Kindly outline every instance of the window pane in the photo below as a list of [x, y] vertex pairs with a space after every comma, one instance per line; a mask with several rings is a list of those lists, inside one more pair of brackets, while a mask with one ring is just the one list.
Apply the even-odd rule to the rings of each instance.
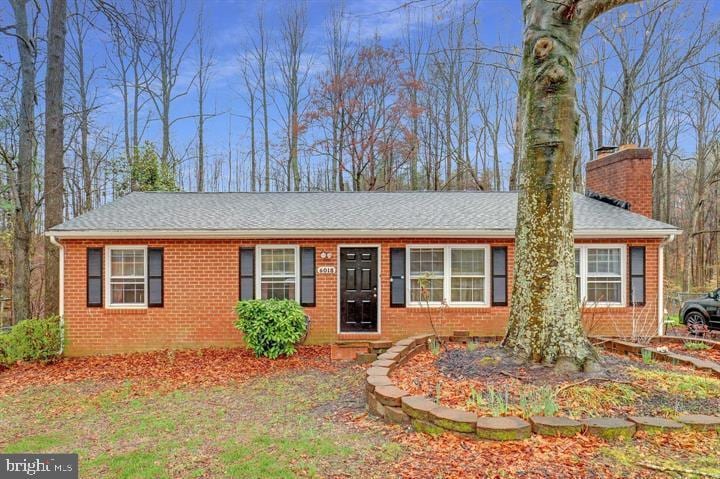
[[131, 282], [127, 282], [120, 280], [114, 280], [111, 284], [111, 304], [144, 304], [145, 300], [144, 283]]
[[442, 276], [444, 272], [444, 250], [441, 248], [423, 248], [419, 249], [410, 249], [410, 271], [411, 275], [420, 275], [428, 273], [434, 276]]
[[451, 266], [452, 274], [477, 275], [485, 275], [485, 266], [484, 249], [451, 249]]
[[451, 283], [451, 301], [456, 302], [484, 302], [484, 278], [472, 277], [463, 277], [459, 278], [452, 278]]
[[294, 276], [295, 272], [295, 251], [292, 247], [285, 249], [261, 249], [261, 276]]
[[443, 299], [443, 279], [436, 279], [438, 278], [428, 279], [425, 278], [421, 279], [411, 279], [411, 301], [418, 302], [441, 302]]
[[126, 250], [118, 249], [113, 249], [111, 252], [111, 276], [134, 277], [144, 277], [145, 267], [145, 251], [141, 249], [130, 249]]
[[612, 274], [621, 275], [621, 258], [620, 249], [614, 248], [595, 248], [593, 249], [588, 249], [588, 273], [591, 274], [595, 273], [604, 274]]
[[263, 280], [261, 283], [261, 299], [295, 299], [295, 287], [294, 278], [286, 280], [281, 279]]
[[597, 277], [595, 278], [588, 278], [587, 290], [588, 298], [587, 296], [588, 301], [592, 303], [596, 302], [601, 303], [621, 303], [621, 282], [618, 278], [608, 277]]

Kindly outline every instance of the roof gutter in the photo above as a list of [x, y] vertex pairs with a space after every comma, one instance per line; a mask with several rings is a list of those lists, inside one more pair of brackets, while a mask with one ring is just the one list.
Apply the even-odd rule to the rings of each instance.
[[60, 336], [60, 347], [59, 354], [62, 355], [64, 350], [64, 246], [58, 242], [56, 236], [52, 234], [46, 234], [49, 238], [50, 243], [57, 247], [59, 250], [59, 278], [58, 280], [59, 300]]
[[657, 289], [658, 293], [658, 336], [664, 336], [664, 314], [665, 310], [664, 305], [664, 247], [675, 239], [675, 235], [670, 235], [660, 243], [658, 250], [658, 285]]
[[[515, 238], [515, 229], [476, 230], [464, 229], [370, 229], [345, 230], [337, 229], [316, 230], [300, 229], [240, 230], [156, 230], [144, 229], [140, 230], [54, 230], [45, 233], [49, 236], [60, 238], [111, 239], [131, 238], [177, 239], [242, 239], [251, 238], [256, 239], [287, 238], [373, 238], [409, 237], [466, 238]], [[575, 231], [575, 238], [584, 239], [611, 238], [666, 238], [683, 233], [680, 229], [621, 230], [598, 229]]]

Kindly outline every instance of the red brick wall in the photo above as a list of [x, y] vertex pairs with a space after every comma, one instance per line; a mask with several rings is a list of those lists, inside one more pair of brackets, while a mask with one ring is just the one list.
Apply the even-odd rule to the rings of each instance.
[[[338, 244], [381, 245], [380, 318], [381, 333], [376, 334], [337, 334], [337, 274], [317, 274], [316, 307], [305, 308], [312, 321], [309, 341], [317, 343], [359, 338], [394, 339], [417, 333], [431, 331], [427, 310], [423, 308], [390, 308], [389, 286], [390, 248], [416, 244], [482, 244], [508, 246], [508, 292], [512, 289], [513, 240], [509, 239], [437, 240], [439, 239], [409, 239], [244, 241], [235, 240], [64, 240], [65, 268], [64, 305], [68, 355], [81, 355], [170, 348], [188, 348], [208, 346], [233, 346], [242, 344], [241, 334], [233, 327], [235, 317], [233, 308], [238, 298], [238, 247], [259, 244], [293, 244], [316, 247], [316, 266], [338, 266]], [[146, 245], [152, 247], [164, 247], [165, 275], [164, 307], [144, 309], [111, 309], [86, 307], [86, 248], [123, 244]], [[439, 334], [450, 334], [457, 329], [466, 329], [477, 335], [503, 335], [509, 307], [466, 308], [446, 307], [431, 310]], [[652, 327], [657, 328], [657, 264], [659, 240], [629, 240], [613, 239], [599, 242], [646, 246], [646, 296]], [[593, 334], [626, 334], [631, 328], [633, 308], [594, 308], [584, 312], [587, 322], [592, 316]], [[333, 253], [329, 260], [319, 257], [322, 251]]]
[[652, 189], [652, 150], [645, 148], [626, 148], [616, 152], [602, 156], [595, 160], [588, 163], [586, 169], [586, 186], [591, 191], [629, 202], [631, 211], [647, 216], [652, 218]]

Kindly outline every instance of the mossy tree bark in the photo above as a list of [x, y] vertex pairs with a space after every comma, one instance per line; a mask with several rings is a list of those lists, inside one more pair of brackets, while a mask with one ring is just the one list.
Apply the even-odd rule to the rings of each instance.
[[592, 20], [608, 10], [635, 0], [522, 0], [525, 29], [523, 41], [523, 62], [519, 88], [520, 136], [515, 143], [519, 154], [519, 198], [516, 235], [515, 274], [509, 325], [504, 344], [520, 355], [535, 362], [556, 363], [579, 366], [594, 358], [594, 352], [582, 329], [575, 285], [573, 215], [572, 205], [574, 148], [578, 126], [575, 67], [583, 31]]

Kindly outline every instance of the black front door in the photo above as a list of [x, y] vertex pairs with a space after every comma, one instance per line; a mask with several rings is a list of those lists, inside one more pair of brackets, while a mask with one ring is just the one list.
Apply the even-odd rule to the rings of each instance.
[[378, 294], [378, 266], [377, 262], [378, 254], [377, 248], [363, 247], [365, 248], [340, 248], [340, 332], [377, 332], [378, 320], [378, 306], [377, 302]]

